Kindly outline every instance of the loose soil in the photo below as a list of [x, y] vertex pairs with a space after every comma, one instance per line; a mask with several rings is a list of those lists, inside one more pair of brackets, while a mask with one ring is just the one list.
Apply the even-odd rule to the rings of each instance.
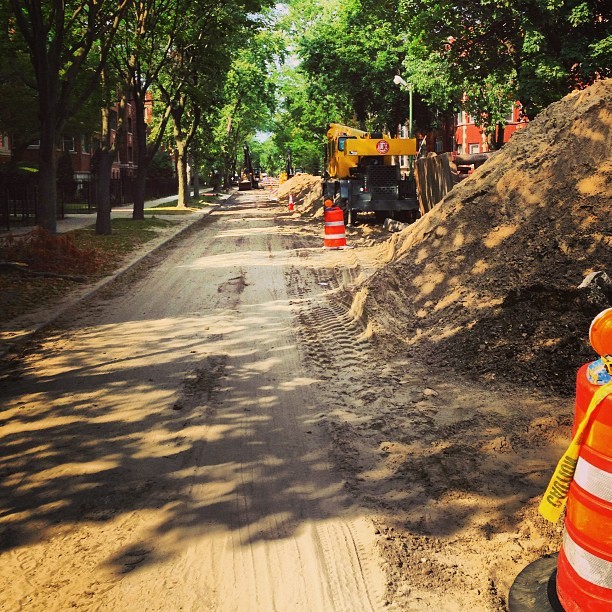
[[278, 193], [278, 203], [283, 206], [288, 206], [289, 196], [292, 195], [294, 199], [295, 213], [295, 217], [323, 217], [322, 181], [322, 177], [306, 174], [300, 174], [293, 177], [279, 186]]
[[[349, 237], [361, 266], [359, 275], [342, 281], [329, 298], [332, 313], [341, 313], [357, 327], [346, 332], [376, 346], [376, 358], [369, 369], [353, 351], [331, 364], [336, 377], [329, 426], [336, 442], [337, 458], [355, 495], [380, 513], [381, 545], [388, 563], [390, 598], [404, 609], [504, 609], [513, 579], [524, 565], [558, 549], [561, 528], [543, 522], [536, 510], [550, 472], [570, 437], [574, 385], [577, 367], [598, 357], [588, 343], [588, 329], [593, 316], [612, 305], [612, 208], [610, 204], [612, 168], [612, 80], [606, 80], [552, 105], [418, 222], [382, 244], [365, 224]], [[312, 193], [321, 194], [316, 177], [299, 177], [284, 184], [286, 194], [294, 188], [303, 202], [311, 202], [303, 187], [312, 181]], [[367, 244], [380, 260], [368, 268], [361, 247]], [[326, 344], [318, 331], [305, 336], [319, 348]], [[319, 314], [301, 329], [315, 329]]]
[[[588, 328], [593, 317], [612, 303], [612, 142], [612, 80], [606, 80], [553, 104], [525, 129], [516, 132], [509, 143], [460, 185], [418, 223], [396, 236], [389, 244], [386, 266], [362, 287], [364, 307], [381, 337], [391, 334], [405, 345], [405, 351], [424, 356], [432, 367], [457, 371], [484, 382], [508, 382], [569, 395], [573, 394], [575, 372], [582, 363], [596, 358], [588, 343]], [[579, 288], [586, 276], [597, 271], [608, 276], [586, 288]]]
[[[10, 610], [76, 609], [353, 610], [504, 610], [514, 577], [529, 563], [560, 548], [561, 525], [549, 525], [537, 514], [537, 505], [571, 433], [573, 380], [577, 366], [596, 357], [586, 344], [590, 318], [611, 301], [606, 281], [578, 290], [587, 273], [610, 272], [610, 80], [554, 104], [427, 215], [392, 239], [379, 225], [364, 223], [348, 230], [348, 250], [322, 250], [320, 178], [300, 174], [281, 186], [276, 204], [263, 192], [243, 193], [185, 234], [179, 244], [162, 251], [59, 321], [24, 352], [13, 356], [0, 381], [0, 446], [3, 456], [0, 526], [0, 605]], [[288, 212], [284, 195], [296, 195], [297, 212]]]

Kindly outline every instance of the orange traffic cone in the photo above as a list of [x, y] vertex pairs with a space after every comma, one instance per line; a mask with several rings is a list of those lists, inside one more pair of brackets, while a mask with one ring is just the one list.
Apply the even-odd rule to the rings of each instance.
[[295, 209], [294, 200], [293, 195], [290, 194], [289, 197], [288, 211], [294, 211]]
[[596, 352], [601, 356], [612, 354], [612, 308], [608, 308], [597, 315], [592, 322], [589, 331], [589, 337], [591, 344]]

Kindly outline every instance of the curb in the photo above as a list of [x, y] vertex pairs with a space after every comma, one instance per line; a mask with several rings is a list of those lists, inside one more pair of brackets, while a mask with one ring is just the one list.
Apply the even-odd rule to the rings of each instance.
[[[98, 281], [94, 285], [84, 288], [81, 293], [70, 298], [50, 312], [48, 318], [42, 322], [34, 324], [29, 330], [13, 340], [7, 339], [6, 346], [0, 346], [0, 360], [3, 360], [6, 355], [20, 350], [38, 333], [52, 324], [69, 310], [84, 301], [90, 298], [96, 293], [128, 272], [133, 268], [171, 242], [178, 238], [195, 224], [216, 211], [219, 207], [227, 204], [231, 196], [219, 203], [208, 208], [200, 213], [194, 213], [193, 219], [188, 221], [175, 232], [170, 234], [148, 248], [146, 242], [143, 246], [143, 251], [120, 268]], [[0, 361], [0, 366], [4, 365]]]

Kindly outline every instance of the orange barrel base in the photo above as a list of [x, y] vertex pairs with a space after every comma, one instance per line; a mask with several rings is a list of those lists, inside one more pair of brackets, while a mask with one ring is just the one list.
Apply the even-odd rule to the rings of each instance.
[[333, 249], [341, 248], [346, 246], [346, 240], [344, 220], [344, 213], [340, 207], [330, 207], [325, 209], [324, 214], [325, 230], [324, 247]]

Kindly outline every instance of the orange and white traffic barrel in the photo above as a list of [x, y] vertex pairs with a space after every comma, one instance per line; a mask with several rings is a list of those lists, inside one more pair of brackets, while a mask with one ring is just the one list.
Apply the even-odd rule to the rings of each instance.
[[509, 592], [508, 605], [510, 612], [536, 612], [562, 609], [566, 612], [612, 612], [612, 308], [601, 312], [591, 324], [589, 335], [591, 344], [601, 358], [593, 362], [583, 365], [577, 373], [577, 380], [572, 441], [559, 461], [539, 506], [539, 513], [554, 525], [565, 511], [563, 542], [559, 554], [544, 557], [530, 564], [518, 575]]
[[290, 211], [294, 211], [295, 209], [294, 197], [291, 193], [289, 196], [288, 206], [288, 210]]
[[600, 359], [582, 366], [578, 371], [574, 417], [573, 440], [557, 467], [540, 506], [540, 514], [555, 523], [566, 504], [563, 540], [557, 563], [556, 592], [560, 602], [566, 612], [609, 612], [612, 608], [612, 357], [612, 308], [597, 316], [590, 328], [590, 340], [593, 347], [600, 355]]
[[[598, 404], [597, 409], [583, 433], [583, 441], [568, 494], [562, 547], [559, 554], [557, 572], [557, 595], [566, 612], [575, 612], [586, 610], [601, 612], [612, 610], [612, 393]], [[589, 364], [585, 364], [578, 372], [574, 427], [584, 419], [588, 408], [595, 394], [601, 387], [591, 382], [588, 377]]]
[[[338, 249], [346, 247], [346, 239], [344, 219], [344, 214], [341, 208], [334, 206], [325, 206], [324, 211], [325, 234], [324, 239], [324, 247], [330, 249]], [[326, 204], [331, 201], [327, 200]]]

